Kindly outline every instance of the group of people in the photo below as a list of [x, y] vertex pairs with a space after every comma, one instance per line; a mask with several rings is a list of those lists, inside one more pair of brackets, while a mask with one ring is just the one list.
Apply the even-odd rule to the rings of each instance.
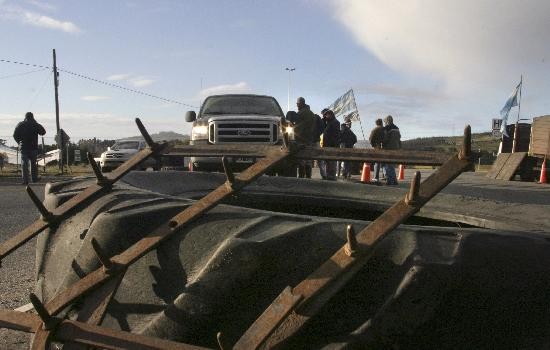
[[[294, 135], [296, 143], [322, 147], [353, 148], [357, 141], [357, 137], [351, 129], [352, 123], [350, 117], [345, 117], [342, 124], [337, 120], [333, 111], [327, 108], [321, 111], [322, 117], [312, 112], [303, 97], [298, 97], [297, 102], [297, 112], [291, 111], [287, 113], [286, 119], [294, 128]], [[373, 148], [393, 150], [401, 148], [401, 137], [399, 129], [393, 122], [393, 117], [389, 115], [383, 120], [378, 118], [375, 122], [376, 126], [371, 132], [369, 140]], [[351, 162], [347, 161], [341, 162], [320, 160], [318, 163], [322, 179], [335, 181], [338, 175], [348, 180], [351, 176]], [[382, 169], [386, 185], [398, 185], [394, 165], [375, 163], [374, 172], [374, 182], [380, 183], [380, 169]], [[298, 177], [305, 178], [311, 178], [313, 160], [304, 160], [298, 164]]]
[[[294, 135], [296, 143], [322, 147], [332, 147], [353, 148], [358, 139], [351, 129], [351, 118], [346, 118], [342, 124], [337, 120], [333, 111], [327, 108], [323, 109], [321, 113], [322, 117], [313, 113], [303, 97], [299, 97], [296, 104], [298, 112], [289, 111], [286, 117], [287, 121], [293, 125], [294, 129]], [[329, 161], [321, 160], [318, 161], [321, 177], [326, 180], [336, 181], [337, 175], [338, 161]], [[313, 160], [304, 160], [299, 163], [298, 168], [298, 177], [303, 178], [311, 178]], [[342, 177], [347, 178], [351, 177], [351, 166], [350, 162], [343, 162], [342, 166]]]
[[[393, 122], [393, 117], [389, 115], [383, 120], [378, 118], [375, 122], [376, 126], [371, 132], [369, 137], [369, 141], [372, 147], [376, 149], [382, 149], [393, 150], [401, 148], [401, 137], [399, 129]], [[389, 185], [396, 185], [398, 184], [394, 166], [391, 164], [385, 164], [375, 163], [374, 168], [374, 182], [380, 182], [380, 168], [382, 168], [385, 176], [386, 184]]]

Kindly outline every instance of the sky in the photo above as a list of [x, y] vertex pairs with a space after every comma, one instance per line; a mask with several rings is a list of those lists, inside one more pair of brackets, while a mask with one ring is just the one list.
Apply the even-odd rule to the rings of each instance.
[[[404, 139], [420, 137], [461, 135], [464, 125], [470, 124], [474, 132], [490, 131], [492, 118], [498, 118], [500, 110], [523, 75], [520, 117], [525, 120], [550, 113], [550, 0], [398, 0], [381, 0], [179, 1], [158, 0], [152, 1], [78, 1], [0, 0], [0, 38], [0, 138], [13, 145], [12, 131], [28, 110], [47, 128], [45, 143], [54, 144], [55, 112], [53, 78], [52, 67], [52, 49], [56, 50], [59, 75], [60, 124], [73, 141], [84, 138], [116, 139], [139, 134], [133, 118], [140, 117], [150, 132], [171, 131], [189, 135], [191, 125], [183, 120], [186, 110], [196, 110], [205, 96], [222, 93], [254, 93], [274, 96], [286, 112], [290, 86], [290, 106], [294, 111], [296, 98], [302, 95], [317, 114], [350, 88], [354, 90], [361, 120], [352, 126], [362, 140], [361, 125], [367, 138], [375, 119], [391, 114]], [[519, 112], [516, 106], [509, 115], [514, 123]], [[107, 84], [142, 92], [134, 93]], [[5, 61], [27, 63], [33, 66], [10, 63]], [[287, 68], [296, 68], [289, 76]]]

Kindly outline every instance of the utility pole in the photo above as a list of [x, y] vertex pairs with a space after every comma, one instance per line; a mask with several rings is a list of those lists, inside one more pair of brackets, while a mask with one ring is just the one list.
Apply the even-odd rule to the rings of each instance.
[[53, 48], [53, 63], [54, 85], [55, 97], [56, 119], [56, 127], [57, 143], [59, 151], [59, 159], [58, 163], [61, 173], [63, 173], [63, 160], [62, 162], [63, 154], [63, 141], [60, 129], [59, 112], [58, 88], [58, 74], [56, 62], [56, 52]]
[[294, 69], [296, 68], [290, 68], [286, 67], [285, 70], [288, 71], [288, 91], [287, 108], [287, 113], [290, 109], [290, 98], [291, 80], [291, 72], [296, 70]]

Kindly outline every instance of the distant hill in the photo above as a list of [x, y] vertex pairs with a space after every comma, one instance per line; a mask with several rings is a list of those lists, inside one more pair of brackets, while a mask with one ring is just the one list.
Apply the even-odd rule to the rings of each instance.
[[[442, 152], [451, 155], [455, 153], [461, 146], [462, 142], [462, 136], [441, 136], [437, 137], [425, 137], [407, 140], [402, 142], [403, 149]], [[491, 162], [496, 156], [499, 147], [500, 139], [494, 138], [490, 132], [484, 133], [476, 133], [472, 134], [472, 151], [481, 153], [482, 163], [486, 161]]]
[[[185, 135], [170, 131], [162, 131], [160, 132], [155, 134], [151, 134], [151, 136], [154, 141], [173, 141], [177, 140], [179, 141], [188, 142], [190, 138], [189, 135]], [[142, 136], [133, 136], [131, 137], [122, 138], [125, 140], [143, 140]]]

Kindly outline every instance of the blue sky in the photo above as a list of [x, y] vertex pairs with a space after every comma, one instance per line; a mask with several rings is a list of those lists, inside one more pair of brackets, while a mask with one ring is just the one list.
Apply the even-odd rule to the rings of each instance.
[[[195, 106], [208, 94], [228, 92], [245, 92], [273, 95], [286, 111], [288, 79], [285, 67], [296, 67], [291, 77], [291, 108], [298, 96], [303, 96], [317, 113], [350, 88], [354, 89], [365, 133], [370, 130], [376, 118], [392, 114], [405, 139], [424, 136], [461, 134], [464, 125], [470, 123], [474, 132], [487, 131], [522, 74], [524, 78], [521, 112], [522, 119], [550, 113], [550, 68], [547, 63], [550, 58], [550, 2], [530, 0], [519, 3], [515, 1], [386, 0], [206, 1], [20, 1], [0, 0], [0, 32], [2, 36], [0, 59], [51, 66], [51, 49], [56, 48], [60, 68], [115, 84]], [[138, 134], [132, 119], [139, 115], [151, 132], [166, 131], [189, 133], [190, 127], [183, 118], [189, 107], [126, 92], [60, 72], [61, 125], [72, 138], [119, 138]], [[52, 75], [47, 69], [26, 74], [39, 68], [0, 62], [0, 138], [8, 138], [26, 111], [32, 111], [47, 129], [46, 142], [53, 143], [55, 116]], [[518, 112], [515, 108], [511, 114], [514, 122]], [[353, 128], [360, 135], [359, 122]]]

